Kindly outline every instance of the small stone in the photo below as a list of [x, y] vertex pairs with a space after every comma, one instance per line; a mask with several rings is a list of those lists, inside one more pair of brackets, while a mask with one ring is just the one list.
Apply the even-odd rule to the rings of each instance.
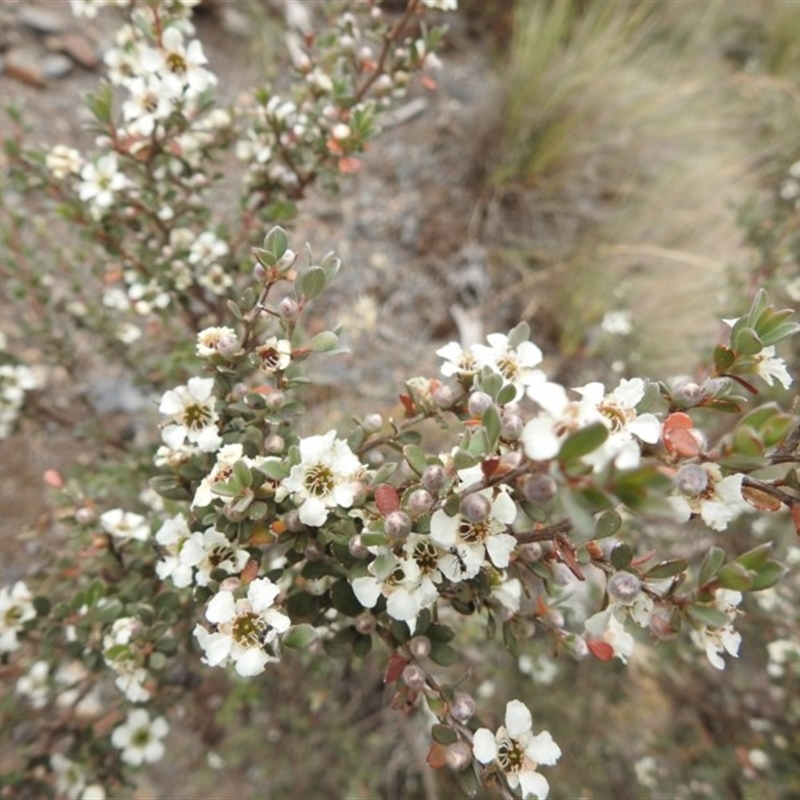
[[66, 25], [64, 17], [52, 8], [46, 8], [30, 6], [25, 5], [21, 10], [19, 16], [19, 20], [23, 25], [39, 33], [48, 34], [55, 34], [63, 31]]
[[9, 50], [6, 57], [5, 73], [19, 81], [32, 86], [40, 87], [44, 86], [45, 82], [41, 61], [37, 52], [27, 48], [20, 47]]
[[71, 31], [61, 36], [61, 46], [60, 51], [84, 68], [91, 70], [97, 69], [101, 62], [101, 57], [99, 49], [95, 42], [80, 32]]
[[49, 80], [54, 80], [64, 77], [72, 71], [74, 65], [71, 59], [64, 55], [56, 53], [53, 53], [46, 56], [42, 59], [42, 71], [44, 76]]

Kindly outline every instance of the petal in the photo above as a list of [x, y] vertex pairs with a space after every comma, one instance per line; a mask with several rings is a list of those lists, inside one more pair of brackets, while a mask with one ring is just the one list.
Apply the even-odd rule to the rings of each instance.
[[387, 611], [392, 618], [407, 622], [416, 621], [420, 611], [419, 606], [412, 595], [406, 589], [399, 587], [392, 592], [387, 601]]
[[359, 603], [366, 608], [373, 608], [381, 594], [382, 584], [377, 579], [372, 576], [363, 576], [351, 580], [351, 585], [354, 593]]
[[267, 653], [263, 650], [259, 648], [246, 648], [236, 661], [235, 668], [237, 673], [245, 677], [255, 676], [263, 672], [268, 659]]
[[505, 721], [505, 725], [510, 736], [516, 739], [521, 737], [532, 729], [532, 718], [529, 709], [521, 702], [517, 700], [513, 700], [508, 702], [506, 709]]
[[548, 797], [549, 787], [548, 781], [540, 773], [530, 770], [524, 770], [518, 773], [519, 784], [523, 797], [535, 796], [539, 800], [544, 800]]
[[548, 731], [543, 731], [531, 739], [526, 746], [525, 750], [527, 755], [535, 762], [542, 765], [553, 765], [558, 761], [562, 754], [560, 748], [553, 739], [551, 735]]
[[223, 624], [233, 620], [236, 613], [234, 598], [231, 592], [223, 590], [217, 593], [209, 602], [206, 611], [206, 618], [211, 622], [217, 624]]
[[308, 497], [299, 508], [299, 518], [302, 523], [314, 527], [320, 527], [326, 522], [328, 514], [325, 504], [319, 499], [315, 497]]
[[653, 444], [659, 441], [661, 430], [661, 425], [657, 417], [649, 412], [638, 416], [627, 426], [628, 430], [642, 441]]
[[252, 581], [248, 588], [247, 596], [255, 612], [260, 613], [273, 605], [275, 599], [280, 592], [280, 588], [274, 583], [265, 577]]
[[473, 752], [476, 759], [483, 764], [487, 764], [493, 761], [497, 755], [497, 743], [494, 735], [488, 728], [480, 728], [474, 733], [473, 742]]
[[553, 429], [553, 420], [543, 417], [536, 417], [528, 422], [523, 429], [521, 436], [525, 455], [535, 461], [543, 461], [548, 460], [556, 456], [560, 448], [559, 439]]
[[491, 516], [498, 521], [506, 525], [511, 525], [517, 517], [517, 507], [514, 501], [508, 493], [504, 491], [500, 491], [492, 504]]
[[485, 543], [486, 550], [494, 566], [502, 569], [508, 566], [510, 555], [516, 546], [517, 542], [516, 538], [508, 534], [501, 533], [488, 537]]
[[289, 617], [281, 612], [274, 608], [270, 608], [265, 611], [262, 616], [275, 632], [279, 633], [283, 633], [291, 627], [291, 621]]
[[455, 544], [457, 540], [457, 535], [460, 522], [460, 516], [449, 517], [443, 509], [439, 509], [433, 514], [430, 524], [430, 535], [432, 540], [443, 547], [447, 548]]

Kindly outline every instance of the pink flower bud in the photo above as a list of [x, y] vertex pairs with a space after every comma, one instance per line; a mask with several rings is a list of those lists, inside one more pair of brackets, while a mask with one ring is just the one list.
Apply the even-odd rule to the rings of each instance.
[[468, 411], [471, 416], [476, 417], [480, 417], [493, 402], [492, 398], [486, 393], [479, 391], [475, 391], [470, 394], [468, 401]]
[[271, 454], [280, 454], [284, 452], [285, 446], [285, 440], [280, 435], [274, 434], [267, 437], [264, 442], [264, 448], [266, 453]]
[[364, 545], [360, 534], [356, 534], [348, 540], [348, 548], [350, 555], [357, 559], [364, 559], [369, 555], [369, 551], [365, 545]]
[[630, 602], [640, 593], [642, 586], [641, 580], [634, 574], [624, 571], [619, 571], [610, 577], [607, 584], [607, 589], [609, 596], [624, 603]]
[[473, 757], [472, 751], [468, 743], [462, 740], [447, 745], [445, 752], [445, 762], [450, 769], [454, 771], [463, 771], [472, 763]]
[[431, 643], [429, 638], [425, 636], [420, 635], [412, 638], [408, 644], [409, 650], [415, 658], [423, 658], [429, 655], [431, 648]]
[[420, 480], [423, 487], [434, 495], [438, 493], [445, 485], [447, 478], [447, 474], [443, 467], [436, 465], [429, 465], [423, 472]]
[[542, 545], [538, 542], [530, 542], [517, 546], [516, 551], [523, 562], [528, 563], [533, 563], [537, 562], [541, 559], [543, 552]]
[[515, 414], [508, 414], [504, 413], [501, 417], [501, 426], [500, 437], [504, 440], [510, 442], [518, 440], [524, 427], [521, 417]]
[[373, 413], [366, 416], [362, 422], [362, 426], [367, 433], [375, 433], [381, 429], [383, 425], [383, 418], [381, 414], [377, 413]]
[[551, 476], [543, 474], [531, 474], [525, 476], [521, 482], [520, 489], [525, 497], [533, 503], [546, 503], [554, 497], [557, 491], [557, 485], [555, 481]]
[[487, 519], [491, 513], [492, 507], [490, 500], [485, 496], [481, 494], [473, 493], [464, 498], [461, 504], [460, 511], [463, 518], [472, 523], [480, 523]]
[[678, 488], [683, 494], [691, 497], [695, 497], [703, 493], [708, 488], [708, 473], [703, 467], [697, 464], [684, 464], [678, 471], [675, 477], [675, 482]]
[[354, 624], [357, 631], [363, 635], [369, 635], [376, 629], [376, 621], [374, 616], [370, 612], [366, 611], [356, 617]]
[[420, 691], [425, 688], [426, 682], [426, 675], [424, 670], [417, 664], [411, 663], [404, 668], [402, 675], [403, 680], [408, 687], [416, 691]]
[[411, 493], [408, 499], [408, 508], [411, 516], [415, 518], [428, 512], [432, 507], [434, 500], [432, 496], [427, 490], [420, 488]]
[[476, 704], [472, 696], [464, 692], [457, 692], [454, 696], [449, 706], [451, 716], [458, 722], [465, 723], [474, 716], [476, 709]]
[[291, 297], [284, 297], [278, 305], [278, 311], [281, 317], [286, 320], [294, 320], [297, 318], [299, 311], [298, 303]]
[[433, 390], [432, 395], [433, 400], [437, 407], [444, 409], [452, 408], [455, 398], [454, 392], [451, 387], [445, 384], [440, 384]]
[[385, 532], [390, 544], [398, 544], [406, 541], [411, 530], [411, 518], [404, 512], [399, 510], [390, 513], [385, 517], [384, 524]]

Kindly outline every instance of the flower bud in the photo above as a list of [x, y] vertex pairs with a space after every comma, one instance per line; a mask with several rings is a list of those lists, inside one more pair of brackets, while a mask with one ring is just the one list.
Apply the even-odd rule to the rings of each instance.
[[411, 519], [405, 512], [397, 510], [390, 513], [385, 517], [384, 524], [385, 532], [390, 544], [398, 544], [406, 541], [411, 530]]
[[256, 263], [253, 268], [252, 273], [255, 280], [260, 281], [265, 281], [267, 277], [267, 271], [264, 266], [259, 263]]
[[541, 543], [537, 542], [529, 542], [519, 545], [516, 549], [516, 551], [521, 560], [526, 563], [533, 563], [537, 562], [542, 558], [543, 550]]
[[450, 770], [457, 771], [463, 771], [472, 763], [473, 757], [472, 751], [468, 743], [462, 740], [448, 744], [445, 750], [445, 762]]
[[642, 586], [641, 580], [634, 574], [624, 571], [619, 571], [610, 577], [607, 584], [607, 590], [610, 597], [625, 603], [629, 603], [640, 593]]
[[376, 620], [372, 613], [366, 611], [355, 617], [354, 625], [359, 634], [366, 635], [372, 634], [376, 627]]
[[265, 452], [268, 454], [280, 454], [284, 452], [285, 446], [285, 440], [279, 434], [274, 434], [265, 438], [264, 445]]
[[480, 391], [473, 391], [469, 397], [467, 406], [469, 414], [474, 417], [480, 417], [486, 410], [489, 406], [493, 405], [493, 400], [487, 393]]
[[461, 723], [465, 723], [474, 716], [476, 709], [476, 704], [472, 696], [464, 692], [456, 692], [449, 706], [451, 716], [457, 721]]
[[557, 490], [557, 485], [555, 481], [551, 476], [544, 474], [529, 474], [524, 477], [521, 482], [520, 489], [525, 497], [530, 501], [534, 503], [545, 503], [552, 499], [555, 495]]
[[515, 414], [505, 413], [501, 415], [501, 423], [500, 438], [506, 441], [511, 442], [518, 440], [524, 427], [521, 417]]
[[367, 452], [364, 457], [370, 467], [376, 468], [381, 466], [385, 461], [386, 458], [384, 453], [377, 449], [372, 449]]
[[439, 493], [446, 483], [447, 477], [445, 469], [438, 465], [429, 465], [422, 473], [420, 481], [423, 487], [434, 495]]
[[671, 613], [669, 609], [662, 606], [657, 606], [650, 615], [650, 631], [656, 640], [662, 641], [674, 638], [676, 632], [672, 625], [671, 618]]
[[421, 488], [412, 492], [408, 499], [408, 509], [412, 517], [416, 518], [428, 512], [432, 506], [434, 501], [433, 496], [426, 490]]
[[416, 691], [420, 691], [425, 688], [426, 682], [426, 677], [425, 672], [418, 664], [410, 663], [404, 669], [402, 675], [403, 680], [408, 687]]
[[280, 272], [284, 272], [291, 268], [297, 257], [295, 253], [291, 249], [287, 249], [283, 255], [276, 263], [276, 269]]
[[365, 545], [364, 545], [360, 534], [356, 534], [348, 540], [348, 548], [350, 555], [357, 559], [364, 559], [369, 555], [369, 551]]
[[433, 390], [432, 395], [433, 400], [437, 407], [443, 409], [449, 409], [453, 404], [455, 399], [455, 395], [452, 388], [445, 384], [440, 384]]
[[461, 504], [460, 511], [463, 518], [469, 522], [474, 523], [480, 523], [487, 519], [491, 513], [492, 507], [490, 500], [485, 495], [474, 493], [466, 496]]
[[414, 657], [419, 659], [428, 656], [431, 650], [431, 642], [429, 638], [423, 635], [419, 635], [414, 637], [409, 641], [408, 646], [409, 650]]
[[292, 532], [298, 532], [304, 528], [303, 524], [300, 520], [299, 513], [296, 509], [292, 509], [285, 514], [282, 519], [287, 531]]
[[673, 402], [678, 406], [682, 408], [691, 408], [699, 404], [704, 398], [705, 394], [703, 390], [697, 383], [690, 381], [686, 381], [680, 383], [673, 388], [672, 393]]
[[219, 589], [220, 591], [224, 591], [235, 592], [241, 585], [241, 581], [239, 577], [235, 576], [230, 576], [223, 579], [220, 584]]
[[324, 552], [320, 545], [315, 542], [311, 542], [304, 548], [304, 557], [310, 562], [320, 561], [324, 557]]
[[680, 491], [685, 495], [692, 497], [696, 497], [704, 492], [708, 486], [708, 473], [703, 467], [697, 464], [684, 464], [678, 471], [675, 477], [675, 483]]
[[82, 506], [75, 511], [75, 518], [78, 523], [82, 525], [87, 525], [93, 523], [97, 518], [96, 510], [90, 506]]
[[280, 302], [278, 306], [278, 312], [283, 319], [288, 320], [295, 320], [299, 313], [299, 305], [292, 297], [284, 297]]
[[265, 404], [268, 410], [273, 411], [277, 411], [281, 409], [285, 402], [285, 396], [283, 392], [279, 391], [274, 391], [265, 395]]
[[544, 618], [546, 622], [554, 628], [559, 629], [563, 628], [565, 621], [563, 613], [558, 609], [549, 607]]
[[580, 660], [584, 658], [588, 655], [589, 651], [587, 643], [583, 637], [573, 634], [569, 634], [563, 641], [565, 648], [576, 660]]
[[378, 413], [371, 413], [365, 417], [362, 423], [363, 429], [368, 433], [375, 433], [381, 429], [384, 421], [382, 415]]

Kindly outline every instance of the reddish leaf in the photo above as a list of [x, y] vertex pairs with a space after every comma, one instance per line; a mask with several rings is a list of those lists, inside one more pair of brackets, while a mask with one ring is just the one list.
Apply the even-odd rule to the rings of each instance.
[[405, 410], [407, 416], [413, 416], [415, 413], [415, 405], [412, 399], [409, 395], [404, 394], [400, 394], [399, 398]]
[[408, 660], [397, 654], [390, 655], [384, 677], [384, 683], [392, 683], [398, 680], [402, 675], [403, 671], [408, 663]]
[[688, 415], [682, 412], [676, 412], [668, 416], [663, 425], [662, 436], [666, 449], [671, 453], [686, 457], [694, 457], [700, 453], [700, 444], [702, 440], [691, 419]]
[[497, 469], [500, 463], [500, 459], [496, 457], [492, 457], [484, 460], [481, 464], [481, 469], [485, 480], [490, 479]]
[[587, 643], [588, 649], [595, 658], [601, 661], [609, 661], [613, 659], [614, 655], [614, 649], [610, 644], [601, 640], [588, 640]]
[[343, 174], [353, 173], [359, 171], [363, 166], [363, 162], [357, 158], [351, 156], [347, 156], [339, 159], [338, 163], [339, 171]]
[[759, 511], [770, 512], [775, 512], [780, 510], [783, 504], [780, 500], [752, 486], [741, 486], [741, 494], [748, 503]]
[[797, 535], [800, 536], [800, 504], [796, 503], [791, 505], [790, 511]]
[[426, 759], [428, 766], [435, 769], [443, 768], [446, 764], [446, 747], [440, 743], [434, 742], [431, 746]]
[[242, 583], [246, 585], [253, 581], [257, 576], [259, 572], [259, 564], [253, 559], [249, 559], [240, 576]]
[[389, 514], [399, 509], [400, 505], [399, 497], [397, 491], [391, 486], [387, 484], [382, 484], [375, 490], [375, 501], [379, 511], [385, 517]]

